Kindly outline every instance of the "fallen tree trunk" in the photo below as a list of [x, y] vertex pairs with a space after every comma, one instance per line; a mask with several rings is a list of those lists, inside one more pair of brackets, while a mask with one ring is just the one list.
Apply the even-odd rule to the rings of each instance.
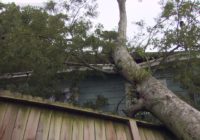
[[163, 85], [156, 79], [152, 77], [147, 77], [149, 78], [145, 79], [142, 83], [137, 85], [137, 90], [144, 101], [144, 108], [148, 110], [158, 118], [176, 135], [181, 139], [179, 140], [199, 140], [200, 138], [200, 112], [180, 99], [166, 87]]
[[118, 39], [116, 43], [116, 47], [113, 50], [113, 58], [116, 65], [119, 71], [123, 76], [126, 79], [135, 86], [139, 95], [138, 104], [133, 105], [130, 109], [133, 113], [139, 110], [138, 107], [148, 110], [164, 123], [176, 136], [182, 140], [200, 140], [200, 112], [180, 99], [165, 86], [156, 79], [149, 74], [149, 73], [142, 69], [140, 67], [133, 59], [130, 55], [125, 47], [126, 33], [126, 28], [127, 24], [125, 4], [126, 0], [117, 0], [119, 5], [120, 17], [118, 33]]

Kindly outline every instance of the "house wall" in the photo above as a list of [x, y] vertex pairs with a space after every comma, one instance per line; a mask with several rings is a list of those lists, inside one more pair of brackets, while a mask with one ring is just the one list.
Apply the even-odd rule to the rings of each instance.
[[[124, 99], [124, 95], [125, 87], [124, 82], [125, 82], [123, 78], [118, 75], [108, 75], [110, 76], [102, 77], [89, 77], [86, 79], [80, 82], [79, 87], [80, 91], [79, 100], [81, 104], [82, 104], [87, 101], [94, 101], [98, 95], [104, 96], [104, 97], [108, 99], [108, 102], [110, 104], [102, 108], [105, 111], [112, 112], [116, 110], [117, 106], [118, 103], [123, 99]], [[118, 109], [121, 113], [122, 108], [124, 108], [125, 104], [125, 100], [124, 100], [123, 100], [120, 105]]]
[[161, 71], [157, 71], [154, 75], [157, 79], [161, 80], [165, 80], [166, 82], [167, 87], [177, 95], [183, 97], [188, 97], [188, 95], [187, 90], [186, 90], [180, 86], [182, 85], [177, 81], [175, 81], [173, 77], [173, 73], [169, 71], [163, 70]]
[[[116, 109], [121, 116], [123, 114], [122, 110], [124, 109], [127, 104], [126, 98], [125, 95], [126, 91], [125, 91], [127, 83], [120, 75], [114, 74], [116, 75], [107, 75], [101, 76], [97, 75], [89, 76], [77, 83], [76, 82], [76, 86], [77, 87], [72, 90], [76, 92], [75, 95], [75, 100], [82, 105], [86, 102], [91, 101], [95, 102], [96, 99], [98, 95], [104, 96], [104, 97], [108, 99], [108, 105], [104, 106], [102, 109], [103, 111], [112, 112], [116, 113]], [[181, 97], [188, 98], [189, 95], [185, 89], [181, 88], [181, 85], [173, 80], [173, 76], [171, 72], [170, 71], [166, 71], [162, 70], [164, 71], [158, 71], [153, 75], [157, 78], [168, 85], [166, 86], [179, 96]], [[59, 85], [63, 92], [63, 96], [58, 99], [58, 100], [67, 102], [67, 99], [72, 95], [71, 91], [72, 89], [72, 85], [73, 81], [69, 79], [70, 80], [62, 80], [62, 81]], [[52, 98], [53, 101], [56, 98]]]
[[[82, 104], [88, 101], [95, 101], [96, 97], [99, 95], [101, 95], [108, 99], [109, 104], [102, 108], [103, 111], [114, 112], [116, 111], [117, 105], [118, 107], [118, 112], [119, 114], [123, 114], [122, 109], [124, 109], [126, 105], [125, 104], [125, 80], [119, 75], [108, 75], [103, 77], [99, 76], [93, 76], [89, 77], [82, 81], [78, 84], [79, 88], [79, 102]], [[186, 90], [182, 88], [181, 87], [180, 83], [174, 81], [173, 78], [173, 74], [168, 71], [158, 71], [154, 76], [158, 79], [167, 84], [167, 87], [180, 97], [186, 98], [189, 96]], [[122, 102], [119, 104], [120, 100]]]

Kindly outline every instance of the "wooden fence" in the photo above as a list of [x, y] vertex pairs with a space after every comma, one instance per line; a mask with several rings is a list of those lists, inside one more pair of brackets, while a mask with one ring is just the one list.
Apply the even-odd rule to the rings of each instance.
[[158, 126], [151, 124], [134, 120], [134, 119], [123, 117], [102, 113], [95, 111], [71, 106], [63, 103], [53, 102], [39, 98], [34, 98], [30, 96], [23, 96], [17, 93], [12, 94], [8, 91], [0, 91], [0, 140], [178, 140], [162, 126]]

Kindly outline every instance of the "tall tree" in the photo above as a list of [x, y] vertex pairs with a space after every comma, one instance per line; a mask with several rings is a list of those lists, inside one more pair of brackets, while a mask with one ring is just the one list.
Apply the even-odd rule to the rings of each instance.
[[[178, 1], [161, 1], [160, 3], [162, 11], [156, 19], [156, 24], [151, 27], [146, 27], [145, 21], [136, 22], [136, 25], [140, 27], [139, 33], [135, 35], [132, 41], [134, 51], [149, 63], [148, 66], [149, 70], [153, 73], [155, 73], [157, 69], [151, 69], [152, 62], [159, 63], [161, 64], [157, 68], [161, 69], [165, 71], [166, 69], [172, 72], [174, 80], [175, 80], [181, 83], [181, 86], [187, 90], [190, 96], [187, 100], [188, 102], [191, 98], [194, 101], [195, 107], [199, 107], [198, 104], [198, 98], [194, 98], [199, 96], [199, 71], [199, 51], [200, 47], [199, 43], [200, 37], [200, 26], [199, 13], [198, 8], [200, 4], [198, 1], [188, 0], [190, 1], [180, 0], [182, 1], [176, 0]], [[158, 51], [157, 56], [153, 56], [148, 53], [144, 53], [150, 49], [154, 49]], [[171, 61], [169, 65], [165, 63]], [[158, 59], [155, 57], [162, 57]]]
[[118, 36], [117, 40], [116, 45], [113, 50], [113, 55], [114, 61], [119, 71], [132, 85], [136, 87], [139, 94], [137, 104], [133, 105], [130, 109], [133, 113], [137, 112], [139, 108], [140, 109], [144, 108], [149, 111], [162, 121], [178, 138], [185, 140], [198, 140], [200, 137], [200, 112], [180, 99], [165, 86], [156, 79], [149, 74], [144, 70], [140, 68], [140, 67], [133, 59], [128, 52], [125, 46], [126, 36], [127, 21], [126, 14], [126, 0], [117, 0], [119, 6], [120, 18], [118, 30]]
[[39, 96], [48, 97], [60, 93], [60, 89], [56, 89], [59, 82], [59, 77], [57, 72], [64, 70], [68, 67], [64, 64], [71, 60], [75, 60], [74, 54], [81, 54], [81, 53], [85, 47], [91, 44], [91, 37], [88, 32], [92, 27], [90, 18], [95, 16], [95, 0], [86, 0], [82, 1], [78, 0], [74, 1], [70, 1], [63, 1], [58, 4], [52, 1], [46, 4], [45, 8], [28, 6], [22, 7], [18, 6], [13, 3], [9, 4], [0, 3], [0, 53], [1, 57], [0, 62], [0, 74], [3, 75], [7, 73], [24, 72], [28, 75], [30, 71], [33, 76], [17, 81], [1, 81], [1, 86], [6, 89], [13, 89], [21, 92]]
[[[139, 96], [135, 105], [134, 103], [130, 109], [131, 114], [134, 114], [141, 109], [145, 109], [151, 112], [157, 117], [173, 132], [181, 139], [189, 140], [190, 139], [197, 140], [200, 136], [199, 132], [200, 128], [200, 113], [195, 109], [181, 100], [168, 89], [137, 64], [130, 55], [126, 46], [126, 28], [127, 24], [126, 13], [125, 0], [118, 0], [120, 15], [120, 19], [118, 33], [103, 31], [101, 25], [97, 26], [95, 32], [91, 33], [89, 29], [92, 27], [89, 18], [94, 16], [95, 6], [88, 5], [87, 0], [70, 0], [69, 3], [62, 3], [62, 8], [58, 8], [56, 3], [50, 2], [46, 5], [45, 9], [41, 8], [26, 7], [22, 9], [14, 4], [10, 4], [6, 5], [0, 4], [0, 53], [1, 57], [0, 62], [0, 73], [13, 72], [32, 70], [32, 77], [26, 79], [26, 85], [22, 88], [27, 88], [29, 85], [27, 92], [33, 87], [37, 89], [32, 92], [41, 94], [55, 91], [54, 84], [48, 81], [54, 81], [56, 73], [65, 68], [63, 64], [67, 64], [72, 62], [78, 62], [79, 65], [84, 65], [90, 68], [103, 72], [105, 72], [96, 67], [89, 65], [90, 63], [105, 62], [109, 62], [111, 53], [119, 72], [136, 88]], [[182, 12], [188, 13], [184, 10], [179, 12], [179, 16], [178, 20], [181, 24], [182, 30], [178, 30], [179, 34], [184, 31], [184, 34], [175, 36], [175, 32], [171, 32], [171, 30], [165, 31], [167, 39], [161, 40], [160, 44], [164, 44], [163, 48], [177, 44], [178, 48], [180, 45], [188, 52], [188, 44], [195, 45], [198, 41], [198, 37], [191, 41], [192, 32], [185, 32], [185, 25], [180, 20]], [[173, 15], [174, 13], [172, 4], [168, 3], [165, 7], [163, 14], [166, 19], [170, 19], [169, 15]], [[199, 30], [194, 26], [190, 26], [188, 29], [192, 31], [195, 30]], [[189, 42], [183, 41], [183, 36], [189, 40]], [[158, 27], [163, 27], [160, 23]], [[177, 36], [179, 40], [174, 39]], [[86, 51], [89, 47], [90, 51]], [[102, 52], [98, 50], [102, 48]], [[43, 88], [47, 86], [47, 90]], [[182, 44], [187, 44], [186, 46]]]

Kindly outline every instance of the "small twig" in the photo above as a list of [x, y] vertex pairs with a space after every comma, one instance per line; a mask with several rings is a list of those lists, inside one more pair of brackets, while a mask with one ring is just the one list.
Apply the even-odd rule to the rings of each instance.
[[122, 98], [118, 103], [116, 107], [115, 113], [116, 112], [117, 113], [120, 105], [127, 95], [123, 96]]
[[101, 72], [108, 74], [116, 74], [115, 70], [113, 68], [113, 71], [109, 71], [105, 70], [102, 69], [89, 64], [82, 58], [81, 59], [78, 55], [74, 54], [73, 54], [78, 60], [79, 58], [80, 63], [81, 61], [83, 65], [84, 63], [84, 67], [85, 66], [91, 69]]

